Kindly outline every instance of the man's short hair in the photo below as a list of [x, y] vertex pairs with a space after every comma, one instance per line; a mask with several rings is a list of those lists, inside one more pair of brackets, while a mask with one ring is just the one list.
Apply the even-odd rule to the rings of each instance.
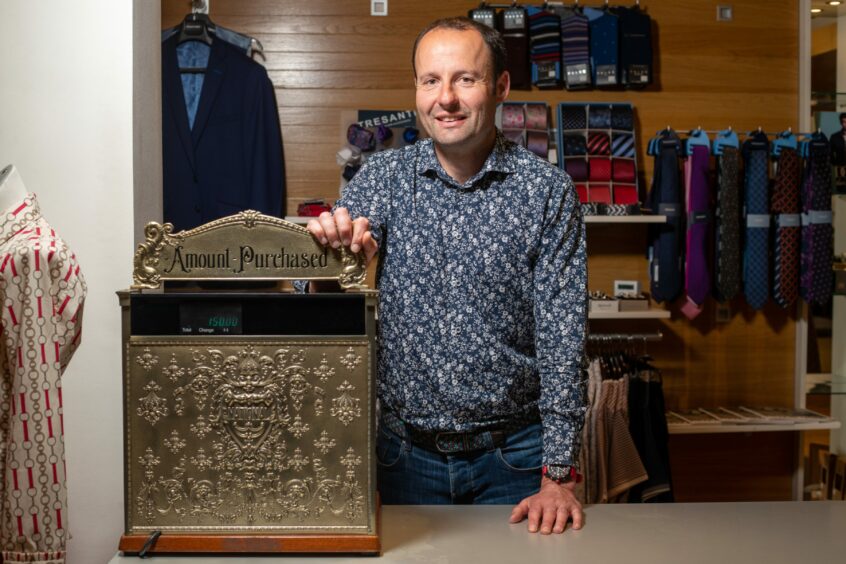
[[839, 114], [839, 120], [842, 122], [843, 119], [846, 118], [846, 112]]
[[494, 82], [505, 71], [506, 63], [506, 52], [504, 40], [498, 31], [464, 16], [439, 19], [431, 23], [421, 31], [415, 40], [412, 53], [412, 69], [416, 78], [416, 52], [420, 41], [428, 32], [438, 29], [448, 29], [462, 31], [475, 30], [481, 35], [491, 54], [492, 64], [494, 71]]

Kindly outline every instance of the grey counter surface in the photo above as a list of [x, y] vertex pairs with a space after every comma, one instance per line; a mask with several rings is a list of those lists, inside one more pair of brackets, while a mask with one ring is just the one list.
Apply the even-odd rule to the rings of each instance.
[[[152, 556], [147, 562], [154, 564], [227, 564], [247, 560], [252, 564], [277, 564], [284, 560], [317, 564], [361, 564], [369, 560], [382, 563], [471, 564], [619, 563], [624, 564], [697, 564], [846, 562], [846, 502], [759, 502], [753, 503], [719, 503], [632, 505], [597, 505], [586, 508], [586, 526], [580, 531], [569, 530], [561, 535], [528, 534], [525, 521], [514, 525], [508, 523], [511, 506], [385, 506], [382, 515], [382, 539], [383, 553], [382, 557], [277, 555], [260, 557], [186, 556]], [[138, 561], [137, 557], [117, 554], [109, 564], [129, 564]]]

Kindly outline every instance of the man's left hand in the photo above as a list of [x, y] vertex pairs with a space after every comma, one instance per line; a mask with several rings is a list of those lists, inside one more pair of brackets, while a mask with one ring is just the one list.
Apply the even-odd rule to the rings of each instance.
[[518, 523], [528, 515], [528, 531], [534, 533], [540, 530], [541, 534], [561, 533], [565, 530], [569, 517], [573, 519], [573, 528], [577, 530], [582, 527], [584, 517], [581, 505], [574, 495], [575, 482], [560, 484], [543, 476], [540, 490], [538, 493], [524, 499], [513, 508], [510, 519], [510, 523]]

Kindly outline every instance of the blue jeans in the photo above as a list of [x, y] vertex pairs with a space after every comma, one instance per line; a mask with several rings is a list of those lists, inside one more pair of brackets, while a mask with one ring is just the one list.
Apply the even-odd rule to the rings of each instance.
[[495, 447], [488, 433], [489, 448], [472, 454], [443, 455], [412, 444], [405, 438], [380, 425], [377, 441], [377, 484], [383, 504], [516, 504], [524, 498], [539, 491], [541, 479], [542, 453], [542, 432], [540, 422], [509, 434], [503, 445]]

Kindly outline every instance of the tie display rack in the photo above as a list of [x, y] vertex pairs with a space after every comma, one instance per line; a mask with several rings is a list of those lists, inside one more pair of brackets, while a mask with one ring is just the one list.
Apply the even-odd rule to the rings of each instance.
[[639, 213], [639, 198], [636, 149], [637, 140], [634, 129], [634, 108], [630, 103], [559, 103], [558, 110], [557, 148], [559, 165], [571, 176], [576, 186], [580, 201], [585, 209], [586, 215], [630, 215]]

